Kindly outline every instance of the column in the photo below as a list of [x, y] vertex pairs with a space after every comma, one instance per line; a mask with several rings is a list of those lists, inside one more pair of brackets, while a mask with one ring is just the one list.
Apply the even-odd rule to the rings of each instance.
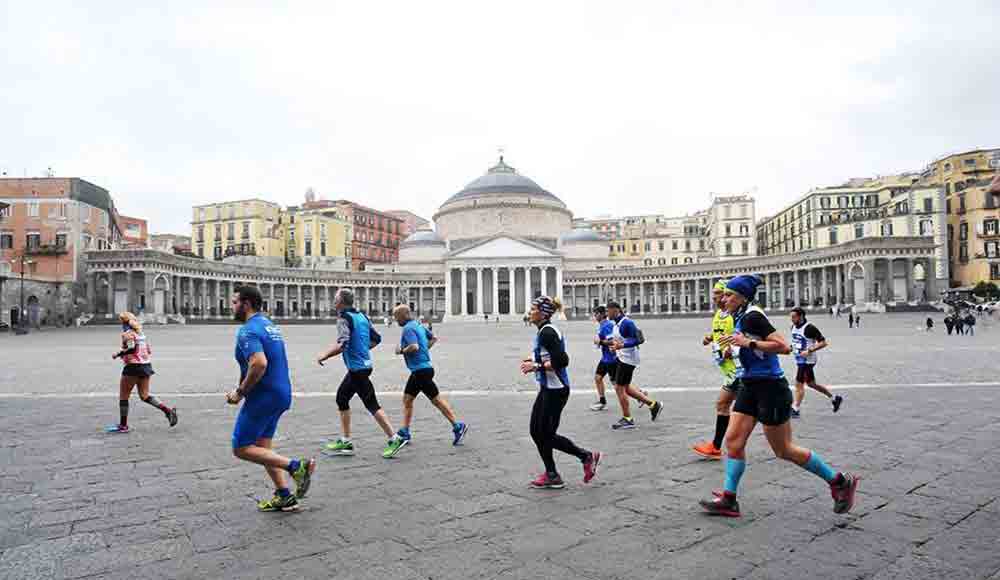
[[875, 260], [866, 260], [862, 263], [864, 271], [864, 279], [865, 293], [863, 300], [859, 300], [859, 297], [855, 297], [856, 301], [871, 302], [875, 300], [876, 296], [874, 291], [875, 271]]
[[540, 291], [541, 295], [548, 295], [547, 276], [548, 270], [548, 266], [543, 265], [540, 269]]
[[527, 314], [530, 310], [530, 306], [532, 298], [531, 285], [531, 273], [532, 267], [528, 266], [524, 268], [524, 284], [525, 300], [524, 313]]
[[290, 318], [291, 310], [291, 305], [289, 299], [289, 286], [286, 282], [283, 286], [283, 317]]
[[842, 286], [843, 282], [842, 273], [842, 266], [838, 264], [833, 267], [834, 271], [833, 272], [834, 292], [833, 292], [835, 303], [838, 306], [844, 302], [842, 299]]
[[[563, 272], [562, 268], [557, 266], [555, 269], [555, 283], [556, 287], [555, 289], [557, 297], [563, 295]], [[589, 312], [589, 305], [587, 309]]]
[[134, 312], [135, 309], [133, 305], [133, 281], [132, 283], [133, 274], [133, 270], [125, 270], [125, 285], [127, 293], [125, 304], [125, 309], [130, 312]]
[[453, 278], [454, 268], [447, 268], [445, 274], [445, 310], [444, 315], [449, 317], [453, 315]]
[[778, 274], [778, 282], [777, 286], [779, 298], [778, 299], [778, 304], [776, 305], [776, 309], [784, 309], [786, 304], [785, 299], [786, 299], [785, 280], [786, 275], [785, 271], [780, 271]]
[[483, 282], [483, 268], [476, 268], [477, 291], [476, 314], [483, 315], [486, 311], [483, 302], [484, 295]]
[[914, 301], [914, 275], [913, 270], [914, 266], [914, 262], [912, 258], [906, 258], [904, 262], [906, 285], [905, 299], [909, 302]]
[[668, 315], [673, 313], [673, 302], [672, 283], [669, 279], [666, 282], [666, 289], [667, 311]]
[[940, 298], [937, 288], [936, 262], [934, 258], [930, 257], [926, 259], [925, 266], [925, 284], [926, 300], [930, 302], [937, 302]]
[[801, 306], [801, 299], [800, 276], [800, 272], [797, 270], [793, 270], [793, 294], [794, 292], [793, 306]]
[[827, 275], [827, 271], [825, 267], [821, 267], [820, 270], [821, 280], [822, 306], [827, 309], [831, 306], [829, 302], [829, 293]]
[[498, 268], [494, 265], [491, 269], [491, 280], [492, 284], [491, 289], [491, 313], [495, 316], [499, 316], [500, 313], [499, 308], [499, 292], [498, 287], [499, 281]]
[[593, 301], [591, 291], [591, 286], [588, 282], [586, 285], [585, 283], [585, 288], [586, 312], [589, 315], [593, 307]]
[[208, 284], [209, 280], [206, 278], [201, 278], [201, 294], [202, 304], [201, 306], [202, 318], [208, 318], [211, 312], [210, 305]]
[[463, 267], [461, 270], [461, 294], [460, 315], [468, 315], [469, 313], [467, 296], [468, 294], [468, 269]]
[[515, 270], [511, 267], [506, 268], [508, 276], [508, 288], [507, 292], [508, 296], [508, 305], [509, 303], [508, 313], [512, 315], [515, 314]]
[[107, 313], [107, 318], [112, 318], [115, 313], [115, 272], [111, 270], [108, 274], [108, 281], [107, 298], [108, 302]]
[[680, 280], [680, 297], [679, 304], [682, 312], [686, 311], [687, 304], [688, 288], [688, 280]]
[[626, 305], [626, 313], [631, 314], [633, 309], [632, 287], [632, 283], [630, 281], [625, 283]]

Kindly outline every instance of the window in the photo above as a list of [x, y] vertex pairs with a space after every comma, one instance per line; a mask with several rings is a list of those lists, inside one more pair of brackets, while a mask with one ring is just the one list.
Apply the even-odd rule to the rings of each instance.
[[320, 226], [320, 235], [321, 239], [326, 239], [327, 230], [326, 225], [325, 223], [321, 223]]
[[888, 237], [893, 235], [893, 225], [891, 221], [887, 222], [883, 222], [881, 226], [881, 235], [884, 237]]
[[685, 250], [686, 252], [690, 252], [691, 250], [691, 244], [690, 240], [685, 240]]
[[5, 232], [6, 233], [0, 233], [0, 250], [13, 249], [13, 234]]
[[663, 241], [659, 241], [658, 244], [658, 250], [661, 252], [663, 252], [665, 248], [665, 245]]
[[41, 237], [40, 233], [28, 233], [26, 236], [26, 247], [29, 249], [36, 249], [40, 246], [41, 242]]
[[742, 254], [744, 255], [748, 255], [749, 253], [749, 242], [745, 241], [741, 242], [742, 248]]
[[730, 237], [731, 235], [731, 226], [730, 224], [726, 224], [725, 227], [725, 235], [726, 237]]
[[618, 247], [618, 252], [620, 253], [624, 253], [625, 249], [624, 248], [624, 244], [619, 244]]
[[929, 213], [933, 211], [933, 199], [929, 197], [923, 199], [923, 212]]
[[204, 226], [198, 226], [197, 235], [197, 241], [199, 242], [203, 242], [204, 240]]
[[967, 243], [960, 243], [959, 248], [959, 257], [960, 261], [964, 262], [968, 262], [968, 247]]
[[198, 221], [205, 221], [206, 216], [205, 215], [205, 209], [203, 208], [199, 208], [198, 213]]
[[731, 255], [732, 253], [732, 242], [725, 242], [725, 255]]
[[1000, 264], [990, 264], [990, 280], [1000, 280]]
[[673, 250], [677, 250], [678, 248], [678, 242], [677, 240], [673, 240], [672, 243], [672, 248]]
[[864, 237], [864, 224], [859, 223], [854, 225], [854, 231], [855, 239], [859, 239]]
[[242, 224], [242, 230], [241, 235], [242, 239], [250, 239], [250, 222], [245, 220]]
[[921, 220], [919, 223], [919, 234], [922, 236], [929, 236], [933, 234], [933, 224], [932, 220]]
[[944, 171], [951, 171], [952, 167], [951, 163], [946, 163], [944, 166]]
[[321, 241], [320, 244], [320, 256], [326, 256], [326, 241]]
[[645, 242], [644, 247], [645, 251], [647, 252], [651, 251], [651, 242], [647, 242], [649, 241]]
[[83, 234], [82, 239], [82, 244], [84, 249], [90, 249], [92, 244], [92, 238], [91, 236], [87, 234]]
[[968, 222], [961, 222], [959, 229], [959, 240], [968, 240]]
[[635, 243], [635, 241], [632, 245], [632, 253], [638, 253], [638, 243]]
[[67, 204], [63, 203], [59, 203], [57, 206], [58, 217], [63, 218], [67, 218]]
[[693, 262], [692, 258], [688, 257], [684, 258], [684, 264], [689, 264], [693, 263]]
[[671, 264], [673, 265], [677, 265], [678, 263], [678, 258], [675, 257], [671, 259]]
[[705, 248], [705, 241], [704, 239], [700, 239], [699, 242], [699, 248], [700, 250], [704, 250]]
[[204, 258], [204, 245], [200, 244], [199, 244], [197, 248], [197, 254], [200, 258]]
[[65, 248], [67, 244], [67, 234], [63, 233], [57, 233], [55, 237], [55, 245], [58, 247]]
[[214, 229], [214, 237], [217, 244], [220, 240], [221, 242], [222, 234], [222, 225], [220, 224], [215, 224]]
[[28, 208], [28, 217], [39, 217], [39, 203], [34, 201], [27, 204]]
[[227, 239], [231, 241], [235, 239], [235, 223], [230, 221], [227, 225]]
[[994, 241], [990, 241], [985, 244], [985, 253], [988, 258], [994, 258], [998, 257], [998, 242]]
[[305, 251], [304, 255], [307, 256], [311, 256], [312, 254], [312, 243], [311, 239], [306, 239], [305, 242]]
[[946, 213], [951, 214], [952, 209], [951, 208], [951, 200], [949, 199], [947, 200], [946, 201]]
[[983, 224], [984, 234], [988, 236], [993, 236], [997, 235], [998, 231], [998, 220], [994, 219], [990, 219], [988, 220], [984, 220]]
[[740, 209], [740, 217], [747, 217], [748, 213], [748, 205], [744, 204], [741, 204]]
[[222, 248], [221, 245], [216, 245], [214, 249], [214, 259], [217, 260], [222, 260], [223, 254]]
[[976, 164], [976, 160], [973, 158], [968, 158], [964, 160], [963, 161], [963, 165], [967, 167], [974, 167]]
[[837, 229], [832, 227], [829, 231], [829, 245], [836, 245], [838, 242]]

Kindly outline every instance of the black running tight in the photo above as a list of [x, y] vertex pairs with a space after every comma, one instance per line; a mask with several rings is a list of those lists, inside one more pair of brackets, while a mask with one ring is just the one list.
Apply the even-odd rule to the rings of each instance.
[[572, 441], [565, 437], [557, 434], [562, 412], [569, 398], [569, 388], [550, 389], [542, 387], [539, 391], [532, 410], [530, 425], [530, 434], [537, 447], [546, 469], [549, 474], [557, 474], [553, 453], [555, 449], [574, 456], [583, 461], [589, 457], [589, 452], [577, 447]]

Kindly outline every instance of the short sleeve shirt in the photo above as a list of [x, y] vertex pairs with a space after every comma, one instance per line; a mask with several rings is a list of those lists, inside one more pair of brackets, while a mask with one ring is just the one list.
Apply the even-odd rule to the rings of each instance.
[[246, 396], [245, 405], [255, 407], [259, 406], [277, 409], [282, 406], [286, 409], [290, 407], [291, 397], [291, 385], [284, 340], [280, 329], [264, 315], [257, 313], [239, 328], [236, 339], [235, 357], [240, 367], [241, 379], [245, 378], [249, 368], [249, 359], [256, 353], [263, 353], [267, 360], [267, 368], [264, 375]]

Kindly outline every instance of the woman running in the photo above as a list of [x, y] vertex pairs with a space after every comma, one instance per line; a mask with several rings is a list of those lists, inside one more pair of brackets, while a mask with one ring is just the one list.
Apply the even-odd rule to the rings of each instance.
[[699, 501], [702, 508], [712, 514], [733, 517], [741, 516], [737, 496], [738, 485], [746, 467], [745, 447], [758, 422], [762, 423], [765, 437], [776, 456], [791, 462], [820, 477], [829, 485], [834, 501], [834, 513], [847, 513], [854, 505], [856, 491], [860, 477], [848, 473], [836, 472], [816, 453], [793, 443], [791, 424], [792, 394], [778, 359], [778, 354], [789, 354], [791, 350], [783, 335], [774, 328], [760, 307], [752, 304], [761, 280], [754, 276], [740, 275], [727, 282], [724, 300], [725, 307], [732, 314], [735, 324], [734, 333], [719, 338], [720, 347], [732, 349], [741, 385], [733, 406], [731, 418], [725, 437], [726, 460], [724, 490], [711, 499]]
[[576, 457], [582, 462], [584, 473], [583, 481], [588, 484], [595, 475], [602, 456], [600, 452], [583, 450], [567, 438], [557, 434], [561, 414], [569, 398], [570, 385], [567, 370], [569, 360], [562, 334], [551, 322], [551, 317], [563, 308], [561, 302], [556, 298], [541, 295], [532, 302], [528, 320], [538, 328], [534, 341], [532, 358], [522, 362], [520, 369], [523, 374], [533, 373], [540, 388], [533, 407], [530, 423], [530, 432], [545, 466], [545, 472], [530, 484], [535, 489], [563, 489], [565, 485], [556, 469], [552, 450], [558, 450]]
[[150, 378], [154, 373], [151, 363], [151, 350], [137, 318], [131, 312], [124, 312], [118, 315], [122, 325], [121, 350], [113, 355], [112, 359], [121, 358], [124, 365], [120, 382], [120, 397], [119, 401], [120, 419], [118, 425], [109, 425], [108, 432], [127, 433], [131, 430], [128, 425], [129, 398], [133, 388], [137, 386], [142, 401], [162, 411], [168, 420], [171, 427], [177, 424], [178, 419], [176, 409], [168, 407], [150, 394]]

